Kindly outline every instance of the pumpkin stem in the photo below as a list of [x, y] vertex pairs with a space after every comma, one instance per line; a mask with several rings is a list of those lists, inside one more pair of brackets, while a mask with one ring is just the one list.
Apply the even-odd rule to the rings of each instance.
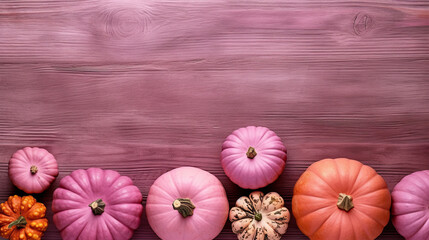
[[354, 206], [352, 201], [352, 197], [351, 196], [344, 193], [339, 193], [339, 195], [337, 205], [338, 208], [346, 211], [347, 212], [353, 208]]
[[193, 215], [193, 209], [195, 209], [195, 207], [189, 198], [179, 198], [175, 200], [172, 205], [174, 210], [176, 210], [185, 218]]
[[104, 211], [104, 209], [106, 205], [102, 200], [103, 199], [98, 199], [96, 200], [87, 206], [91, 207], [91, 209], [94, 215], [101, 215]]
[[257, 154], [254, 148], [253, 147], [249, 147], [247, 152], [246, 154], [248, 158], [253, 159]]
[[8, 227], [9, 229], [13, 227], [14, 226], [16, 226], [18, 228], [23, 228], [25, 227], [27, 223], [26, 219], [22, 216], [21, 215], [18, 219], [10, 223]]
[[38, 171], [38, 170], [37, 166], [33, 165], [30, 167], [30, 171], [32, 175], [36, 174]]
[[262, 214], [259, 212], [255, 214], [254, 219], [257, 221], [261, 221], [262, 219]]

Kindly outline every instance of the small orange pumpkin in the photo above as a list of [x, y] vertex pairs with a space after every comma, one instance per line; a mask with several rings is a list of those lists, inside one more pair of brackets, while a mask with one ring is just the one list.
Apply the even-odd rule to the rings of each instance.
[[374, 169], [357, 161], [343, 158], [336, 159], [325, 159], [314, 163], [304, 172], [296, 183], [292, 200], [292, 210], [298, 226], [302, 232], [312, 240], [320, 240], [324, 239], [335, 240], [343, 239], [354, 240], [373, 240], [378, 236], [389, 221], [391, 201], [390, 193], [384, 180]]
[[16, 195], [14, 196], [10, 196], [6, 202], [0, 204], [0, 236], [7, 239], [16, 240], [39, 240], [48, 227], [48, 220], [45, 216], [46, 212], [46, 208], [43, 204], [38, 202], [31, 196], [20, 197]]

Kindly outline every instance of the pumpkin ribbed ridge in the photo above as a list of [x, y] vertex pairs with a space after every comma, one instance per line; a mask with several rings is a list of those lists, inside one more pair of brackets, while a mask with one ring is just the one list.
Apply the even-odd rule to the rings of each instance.
[[[150, 226], [159, 237], [164, 240], [207, 240], [214, 239], [221, 231], [227, 219], [229, 207], [225, 191], [221, 182], [215, 176], [210, 173], [200, 169], [192, 167], [180, 167], [163, 174], [156, 180], [150, 188], [146, 205], [146, 212]], [[179, 205], [177, 200], [186, 205], [187, 209], [178, 210]]]
[[249, 127], [237, 129], [227, 137], [222, 146], [221, 159], [221, 163], [226, 174], [231, 180], [242, 188], [255, 189], [264, 187], [276, 180], [283, 171], [286, 160], [286, 150], [280, 138], [272, 131], [265, 127], [261, 127], [249, 126]]
[[[125, 176], [121, 176], [118, 172], [110, 170], [105, 170], [98, 168], [90, 168], [86, 170], [81, 169], [73, 172], [61, 180], [60, 185], [54, 192], [52, 207], [54, 214], [53, 219], [56, 226], [60, 231], [63, 239], [78, 239], [80, 235], [84, 239], [104, 240], [115, 239], [122, 240], [129, 239], [133, 236], [133, 231], [139, 227], [143, 207], [141, 203], [142, 197], [139, 189], [134, 185], [129, 177]], [[93, 204], [95, 201], [98, 205]]]
[[[373, 240], [381, 233], [384, 227], [388, 222], [390, 214], [389, 210], [391, 205], [390, 194], [384, 179], [379, 175], [372, 168], [357, 161], [343, 158], [337, 159], [325, 159], [312, 164], [301, 176], [296, 183], [292, 200], [292, 209], [300, 230], [312, 240], [325, 239], [339, 240], [340, 239], [363, 240]], [[347, 197], [347, 203], [342, 202], [344, 197]]]
[[247, 240], [260, 239], [280, 239], [282, 235], [286, 233], [290, 219], [290, 214], [288, 209], [284, 207], [284, 200], [278, 193], [272, 192], [265, 195], [259, 191], [255, 191], [250, 194], [249, 197], [244, 196], [239, 198], [236, 202], [235, 207], [231, 208], [229, 215], [229, 219], [232, 223], [232, 231], [237, 234], [239, 239]]
[[35, 198], [30, 195], [21, 197], [14, 195], [15, 196], [10, 196], [6, 202], [0, 203], [0, 237], [7, 239], [25, 239], [40, 240], [48, 227], [48, 219], [45, 217], [46, 213], [46, 208], [43, 203], [37, 202]]
[[40, 193], [46, 190], [52, 183], [58, 175], [58, 167], [57, 162], [53, 155], [43, 148], [33, 147], [26, 147], [15, 152], [9, 162], [9, 177], [15, 186], [27, 193]]
[[404, 177], [394, 188], [392, 192], [392, 222], [398, 232], [408, 240], [414, 240], [429, 239], [429, 198], [428, 194], [429, 190], [429, 170], [422, 171], [418, 171]]

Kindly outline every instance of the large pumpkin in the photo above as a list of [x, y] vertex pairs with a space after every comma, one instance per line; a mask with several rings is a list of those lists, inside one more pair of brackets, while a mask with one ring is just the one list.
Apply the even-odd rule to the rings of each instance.
[[249, 197], [244, 196], [239, 198], [236, 202], [236, 206], [231, 209], [229, 215], [229, 219], [232, 223], [232, 231], [238, 235], [238, 239], [243, 240], [279, 240], [286, 231], [290, 220], [290, 214], [288, 210], [284, 205], [284, 200], [278, 193], [272, 192], [265, 195], [259, 191], [255, 191], [250, 194]]
[[393, 216], [392, 221], [398, 232], [408, 240], [429, 240], [429, 170], [415, 172], [405, 177], [393, 188], [392, 197], [393, 202], [392, 207], [392, 214]]
[[52, 205], [52, 209], [54, 213], [53, 220], [56, 226], [61, 232], [62, 238], [66, 240], [78, 239], [87, 240], [116, 240], [129, 239], [133, 236], [133, 231], [139, 227], [143, 207], [141, 203], [142, 199], [142, 195], [137, 187], [133, 185], [132, 181], [129, 177], [121, 176], [118, 172], [109, 170], [104, 170], [97, 168], [91, 168], [86, 170], [77, 170], [62, 179], [59, 187], [54, 192]]
[[146, 205], [146, 211], [149, 223], [153, 230], [161, 239], [168, 240], [210, 240], [216, 237], [222, 230], [227, 219], [229, 207], [225, 191], [220, 181], [213, 175], [203, 170], [192, 167], [181, 167], [163, 174], [157, 179], [150, 188]]
[[10, 196], [6, 202], [0, 204], [0, 236], [7, 239], [18, 240], [40, 240], [48, 226], [48, 220], [45, 216], [46, 212], [46, 207], [31, 196], [20, 197], [14, 194], [14, 196]]
[[232, 134], [227, 137], [222, 146], [221, 159], [221, 163], [226, 175], [236, 184], [243, 188], [252, 189], [262, 188], [275, 181], [284, 170], [286, 159], [286, 149], [281, 140], [274, 132], [265, 127], [261, 127], [249, 126], [249, 127], [237, 129]]
[[325, 239], [330, 240], [348, 239], [349, 240], [373, 240], [380, 234], [389, 220], [391, 201], [390, 193], [384, 180], [374, 169], [357, 161], [343, 158], [336, 159], [326, 159], [313, 163], [301, 176], [296, 183], [292, 200], [292, 210], [298, 226], [303, 233], [313, 240]]
[[9, 177], [15, 186], [27, 193], [40, 193], [48, 188], [58, 175], [58, 166], [56, 160], [53, 155], [43, 148], [33, 147], [26, 147], [15, 152], [9, 162]]

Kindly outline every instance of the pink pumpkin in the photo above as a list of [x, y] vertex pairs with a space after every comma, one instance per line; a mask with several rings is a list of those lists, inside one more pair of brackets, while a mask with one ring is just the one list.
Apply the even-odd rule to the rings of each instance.
[[143, 207], [141, 203], [142, 199], [142, 195], [129, 177], [121, 176], [118, 172], [110, 170], [103, 170], [99, 168], [90, 168], [86, 170], [79, 169], [73, 172], [61, 180], [60, 185], [54, 192], [52, 205], [54, 225], [60, 230], [62, 238], [66, 240], [122, 240], [129, 239], [133, 236], [133, 231], [139, 227]]
[[231, 181], [243, 188], [252, 189], [262, 188], [275, 181], [284, 170], [286, 159], [286, 149], [281, 140], [274, 132], [265, 127], [261, 127], [250, 126], [236, 130], [230, 135], [226, 139], [222, 146], [221, 159], [221, 163], [226, 174]]
[[398, 232], [408, 240], [429, 240], [429, 170], [415, 172], [405, 177], [394, 187], [392, 194], [392, 214], [393, 216], [392, 221]]
[[9, 162], [9, 178], [15, 186], [27, 193], [40, 193], [44, 191], [48, 188], [58, 175], [58, 167], [57, 162], [53, 155], [44, 149], [36, 147], [26, 147], [15, 152]]
[[146, 211], [149, 223], [153, 230], [162, 240], [210, 240], [216, 237], [222, 230], [227, 219], [229, 207], [228, 202], [224, 188], [220, 181], [213, 175], [203, 170], [192, 167], [181, 167], [163, 174], [155, 181], [151, 187], [147, 198]]

